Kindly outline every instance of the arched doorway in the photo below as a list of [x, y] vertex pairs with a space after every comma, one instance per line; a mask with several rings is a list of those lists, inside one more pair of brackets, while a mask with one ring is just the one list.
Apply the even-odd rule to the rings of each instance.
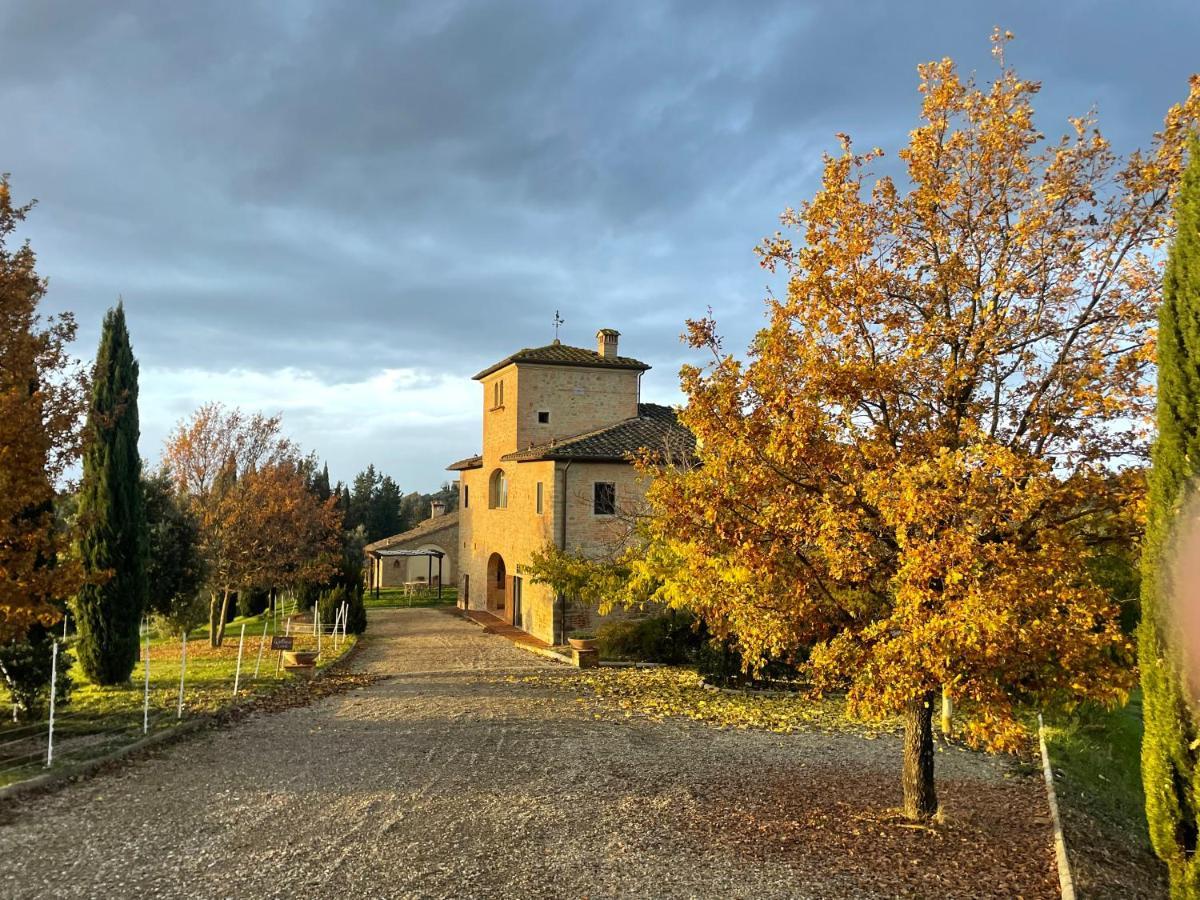
[[497, 553], [492, 553], [488, 560], [487, 575], [486, 605], [488, 610], [502, 618], [506, 618], [508, 581], [506, 565], [502, 557]]

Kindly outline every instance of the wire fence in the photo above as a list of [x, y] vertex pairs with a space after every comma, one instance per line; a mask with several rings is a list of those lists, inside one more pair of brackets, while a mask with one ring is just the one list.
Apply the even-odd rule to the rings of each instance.
[[[265, 694], [289, 679], [312, 677], [317, 669], [338, 659], [354, 639], [347, 634], [348, 604], [336, 609], [333, 622], [323, 623], [318, 609], [310, 615], [278, 609], [246, 621], [232, 623], [217, 647], [206, 635], [155, 635], [143, 624], [139, 660], [129, 683], [103, 687], [86, 681], [73, 667], [71, 673], [77, 683], [66, 697], [58, 696], [59, 680], [52, 676], [48, 706], [36, 716], [23, 715], [17, 706], [0, 721], [0, 786], [96, 759], [193, 718], [212, 714], [253, 696]], [[62, 651], [72, 640], [55, 640], [50, 647], [53, 674], [69, 659]]]

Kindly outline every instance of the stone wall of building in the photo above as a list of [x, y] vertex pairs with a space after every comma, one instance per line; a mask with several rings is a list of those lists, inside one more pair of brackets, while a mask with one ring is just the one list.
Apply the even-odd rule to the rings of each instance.
[[[488, 482], [494, 469], [474, 469], [462, 473], [461, 484], [469, 487], [469, 505], [459, 511], [463, 522], [460, 538], [466, 589], [471, 609], [486, 609], [511, 622], [513, 613], [512, 576], [521, 577], [534, 551], [554, 539], [554, 462], [549, 462], [502, 463], [508, 482], [508, 502], [505, 508], [488, 508]], [[538, 596], [546, 591], [542, 586], [531, 585], [525, 576], [521, 585], [523, 615], [517, 625], [540, 637], [553, 626], [545, 620], [544, 604]], [[502, 609], [497, 606], [494, 581], [497, 565], [494, 554], [502, 560], [506, 581]], [[537, 513], [537, 485], [541, 481], [543, 494], [542, 514]], [[460, 579], [460, 591], [465, 583]]]
[[[502, 510], [487, 508], [489, 470], [485, 468], [462, 472], [461, 485], [469, 488], [469, 506], [459, 509], [462, 520], [459, 535], [470, 608], [490, 611], [512, 622], [514, 586], [507, 584], [503, 611], [496, 608], [494, 591], [488, 590], [496, 570], [493, 553], [503, 559], [506, 578], [521, 577], [521, 617], [513, 623], [551, 644], [560, 638], [559, 618], [562, 612], [550, 587], [531, 583], [525, 574], [533, 552], [549, 542], [562, 547], [564, 514], [566, 547], [575, 553], [602, 554], [625, 536], [630, 525], [627, 516], [643, 502], [645, 486], [632, 465], [622, 463], [537, 461], [501, 464], [508, 480], [508, 506]], [[618, 516], [599, 516], [594, 513], [595, 482], [615, 483]], [[592, 626], [600, 620], [596, 615], [573, 609], [568, 616], [567, 628]], [[542, 513], [537, 512], [537, 483], [542, 484]]]
[[[483, 428], [482, 467], [460, 472], [459, 587], [471, 609], [488, 610], [551, 644], [559, 639], [561, 611], [551, 588], [530, 583], [527, 573], [532, 553], [549, 542], [561, 547], [565, 538], [567, 548], [595, 554], [624, 530], [618, 517], [596, 516], [592, 510], [595, 481], [615, 483], [619, 512], [639, 502], [645, 493], [632, 465], [620, 463], [546, 461], [504, 462], [502, 457], [515, 451], [595, 430], [638, 415], [640, 371], [522, 363], [509, 365], [483, 379]], [[490, 509], [491, 484], [498, 470], [507, 480], [507, 507]], [[567, 624], [587, 625], [578, 613], [571, 614]], [[520, 608], [514, 621], [514, 592], [520, 590]], [[496, 580], [501, 559], [505, 578], [501, 589]], [[539, 482], [543, 507], [536, 508]], [[539, 421], [539, 412], [549, 413], [547, 422]], [[502, 402], [497, 384], [503, 383]]]
[[[638, 415], [639, 371], [613, 370], [577, 367], [556, 367], [522, 364], [518, 371], [515, 443], [509, 451], [570, 437], [627, 419]], [[540, 422], [538, 413], [548, 413], [549, 422]]]

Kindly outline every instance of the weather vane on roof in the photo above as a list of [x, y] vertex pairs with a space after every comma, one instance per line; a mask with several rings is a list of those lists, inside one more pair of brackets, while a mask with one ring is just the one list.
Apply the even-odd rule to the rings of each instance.
[[559, 310], [556, 309], [554, 318], [555, 338], [556, 344], [559, 340], [559, 330], [561, 325], [565, 324], [565, 321], [561, 318]]

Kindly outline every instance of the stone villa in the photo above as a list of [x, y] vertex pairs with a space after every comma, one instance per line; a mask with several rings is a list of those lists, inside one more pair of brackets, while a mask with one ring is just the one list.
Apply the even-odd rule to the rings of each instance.
[[[645, 489], [631, 461], [642, 448], [671, 455], [690, 454], [695, 442], [668, 407], [639, 402], [641, 377], [649, 365], [618, 353], [618, 331], [602, 329], [595, 351], [554, 342], [542, 347], [520, 350], [473, 376], [483, 387], [482, 454], [453, 463], [447, 469], [459, 473], [456, 554], [461, 604], [490, 613], [548, 643], [562, 643], [568, 630], [590, 624], [591, 613], [576, 609], [546, 586], [529, 583], [527, 571], [531, 553], [548, 542], [573, 551], [599, 555], [619, 540], [630, 524], [625, 513], [638, 507]], [[421, 542], [422, 535], [398, 535], [408, 547]], [[417, 528], [437, 523], [437, 516]]]

